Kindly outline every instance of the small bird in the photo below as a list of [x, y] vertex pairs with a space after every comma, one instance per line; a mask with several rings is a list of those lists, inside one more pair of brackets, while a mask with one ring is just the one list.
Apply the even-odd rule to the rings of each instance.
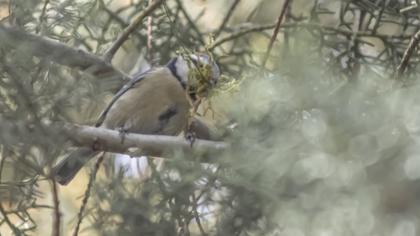
[[[190, 101], [195, 99], [196, 95], [191, 87], [191, 74], [197, 68], [207, 66], [210, 70], [208, 82], [211, 86], [215, 85], [220, 76], [220, 71], [218, 65], [205, 54], [192, 54], [187, 56], [179, 56], [172, 59], [164, 66], [152, 69], [143, 73], [135, 74], [132, 79], [118, 91], [99, 117], [95, 126], [111, 129], [116, 129], [124, 132], [144, 134], [169, 135], [177, 135], [186, 128], [188, 122], [190, 106]], [[52, 171], [55, 176], [56, 181], [62, 185], [67, 185], [75, 176], [82, 167], [99, 152], [87, 147], [83, 147], [76, 150], [66, 157], [55, 166]]]

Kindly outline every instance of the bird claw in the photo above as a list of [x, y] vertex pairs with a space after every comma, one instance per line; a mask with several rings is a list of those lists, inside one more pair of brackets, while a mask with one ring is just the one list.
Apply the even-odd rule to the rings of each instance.
[[190, 143], [190, 147], [192, 148], [197, 138], [196, 134], [194, 132], [188, 131], [187, 133], [186, 131], [185, 137]]
[[123, 144], [125, 140], [125, 138], [127, 134], [128, 133], [126, 129], [122, 127], [120, 127], [117, 129], [121, 138], [121, 144]]

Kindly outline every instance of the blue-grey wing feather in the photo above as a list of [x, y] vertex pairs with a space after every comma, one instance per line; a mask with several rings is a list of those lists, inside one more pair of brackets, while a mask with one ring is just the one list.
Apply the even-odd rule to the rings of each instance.
[[108, 112], [116, 101], [126, 92], [130, 89], [137, 83], [145, 78], [145, 76], [152, 70], [147, 70], [147, 71], [140, 73], [138, 73], [134, 74], [133, 79], [132, 79], [123, 86], [114, 96], [108, 105], [102, 112], [99, 117], [96, 123], [95, 122], [95, 127], [97, 127], [101, 126], [106, 117]]

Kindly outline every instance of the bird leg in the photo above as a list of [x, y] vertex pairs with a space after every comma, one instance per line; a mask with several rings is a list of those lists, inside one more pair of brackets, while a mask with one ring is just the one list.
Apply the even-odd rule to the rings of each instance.
[[191, 113], [187, 119], [187, 123], [184, 130], [184, 137], [190, 142], [190, 146], [192, 147], [194, 143], [197, 138], [197, 136], [193, 128], [194, 117], [193, 113], [192, 115]]
[[187, 140], [188, 142], [189, 140], [190, 146], [192, 149], [193, 145], [197, 138], [196, 133], [189, 128], [188, 127], [185, 133], [185, 137]]
[[125, 136], [126, 136], [128, 132], [126, 128], [122, 127], [121, 127], [117, 128], [117, 129], [121, 138], [121, 144], [123, 144], [125, 140]]

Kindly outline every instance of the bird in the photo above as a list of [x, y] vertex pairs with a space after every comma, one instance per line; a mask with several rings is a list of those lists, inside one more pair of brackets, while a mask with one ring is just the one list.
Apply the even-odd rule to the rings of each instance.
[[[170, 135], [174, 136], [180, 133], [186, 128], [190, 114], [191, 103], [196, 97], [191, 81], [191, 75], [198, 68], [210, 67], [207, 80], [210, 86], [214, 86], [217, 82], [220, 76], [220, 70], [216, 62], [206, 54], [196, 54], [180, 55], [171, 59], [166, 65], [154, 68], [142, 73], [138, 73], [133, 75], [131, 80], [124, 85], [113, 97], [109, 103], [99, 116], [95, 126], [130, 133], [162, 135]], [[53, 167], [52, 172], [56, 181], [62, 185], [67, 185], [76, 175], [83, 166], [91, 159], [97, 155], [100, 151], [87, 147], [81, 147], [71, 153]]]

